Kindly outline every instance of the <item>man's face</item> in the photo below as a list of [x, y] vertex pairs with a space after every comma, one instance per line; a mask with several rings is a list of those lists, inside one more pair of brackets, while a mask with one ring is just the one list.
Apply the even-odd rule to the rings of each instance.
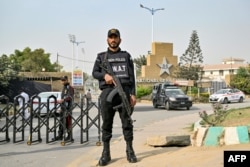
[[119, 47], [121, 41], [120, 37], [119, 37], [115, 35], [112, 35], [108, 37], [107, 41], [110, 48], [115, 49]]
[[61, 79], [61, 82], [63, 85], [67, 83], [67, 80], [63, 79], [62, 81]]

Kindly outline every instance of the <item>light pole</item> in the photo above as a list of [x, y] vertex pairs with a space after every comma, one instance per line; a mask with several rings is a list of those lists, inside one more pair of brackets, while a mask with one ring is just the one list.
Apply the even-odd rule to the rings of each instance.
[[74, 44], [76, 41], [75, 35], [69, 34], [70, 43], [71, 41], [72, 43], [72, 72], [73, 74], [74, 66]]
[[230, 70], [229, 75], [230, 77], [229, 84], [231, 88], [231, 80], [233, 72], [232, 67], [232, 62], [233, 60], [231, 56], [230, 66], [231, 64], [230, 68], [229, 72]]
[[[79, 73], [79, 69], [76, 70], [77, 71], [73, 71], [76, 69], [73, 68], [76, 68], [74, 65], [75, 57], [74, 44], [76, 44], [77, 48], [77, 69], [78, 67], [79, 68], [78, 65], [78, 45], [82, 43], [86, 43], [83, 41], [81, 41], [77, 42], [76, 39], [75, 35], [69, 34], [70, 43], [71, 41], [73, 45], [72, 46], [72, 84], [74, 87], [74, 84], [79, 85], [79, 82], [80, 80], [82, 85], [83, 83], [83, 76], [82, 79], [79, 80], [78, 76], [77, 76], [78, 74], [76, 73]], [[75, 79], [74, 77], [76, 74], [77, 80], [73, 80]], [[80, 71], [82, 71], [81, 69]]]
[[[78, 49], [78, 45], [82, 43], [86, 43], [83, 41], [81, 41], [77, 42], [76, 39], [75, 35], [69, 34], [70, 43], [71, 41], [73, 45], [72, 46], [72, 72], [74, 69], [74, 63], [75, 57], [74, 44], [76, 44], [77, 48], [76, 47], [77, 51], [77, 60], [79, 59]], [[78, 62], [77, 62], [77, 66], [78, 66]]]
[[149, 11], [151, 13], [152, 17], [152, 26], [151, 24], [152, 28], [152, 43], [154, 40], [153, 27], [154, 23], [153, 22], [153, 17], [155, 12], [160, 10], [164, 10], [164, 8], [160, 8], [156, 9], [152, 8], [151, 9], [142, 5], [141, 3], [140, 6], [140, 7], [145, 9]]
[[77, 62], [76, 67], [78, 67], [79, 63], [78, 65], [79, 56], [79, 52], [78, 45], [82, 43], [85, 43], [85, 41], [81, 41], [79, 42], [75, 42], [77, 47]]

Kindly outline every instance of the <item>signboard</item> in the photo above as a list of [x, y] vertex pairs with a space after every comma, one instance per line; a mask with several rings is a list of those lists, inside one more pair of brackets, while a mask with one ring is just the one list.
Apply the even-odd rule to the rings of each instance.
[[72, 86], [83, 86], [83, 73], [81, 69], [74, 69], [72, 75]]
[[179, 84], [181, 86], [194, 86], [194, 81], [192, 80], [176, 80], [175, 83]]

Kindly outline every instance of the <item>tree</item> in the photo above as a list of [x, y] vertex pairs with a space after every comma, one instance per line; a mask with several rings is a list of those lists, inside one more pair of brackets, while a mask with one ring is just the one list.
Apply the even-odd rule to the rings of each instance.
[[184, 54], [180, 57], [180, 61], [179, 66], [176, 72], [175, 71], [175, 76], [178, 78], [183, 78], [187, 80], [192, 80], [196, 81], [202, 78], [201, 77], [202, 71], [203, 69], [201, 65], [203, 62], [202, 50], [200, 48], [199, 42], [199, 38], [197, 33], [198, 32], [194, 30], [192, 33], [190, 40], [189, 45]]
[[140, 54], [139, 58], [134, 58], [133, 62], [136, 64], [136, 73], [137, 77], [139, 75], [141, 75], [141, 67], [144, 65], [146, 65], [146, 56], [144, 55], [141, 56]]
[[189, 45], [187, 49], [184, 54], [180, 57], [180, 62], [184, 64], [189, 64], [189, 68], [190, 67], [194, 64], [201, 63], [203, 63], [203, 59], [202, 52], [200, 48], [199, 42], [199, 38], [197, 33], [198, 32], [194, 30], [192, 33], [190, 40]]
[[33, 51], [28, 47], [23, 50], [24, 51], [15, 50], [15, 53], [10, 55], [10, 59], [13, 60], [15, 60], [21, 67], [21, 71], [28, 72], [40, 72], [46, 70], [44, 71], [52, 72], [56, 72], [58, 67], [57, 63], [51, 64], [49, 57], [50, 59], [50, 55], [49, 53], [45, 53], [43, 49], [37, 49]]
[[230, 84], [230, 85], [239, 89], [248, 94], [250, 93], [250, 66], [249, 64], [247, 68], [242, 67], [241, 66], [238, 70], [236, 75], [231, 79]]
[[2, 55], [0, 58], [0, 85], [3, 86], [8, 86], [10, 80], [15, 79], [17, 77], [19, 69], [20, 69], [20, 65], [19, 67], [18, 64], [15, 60], [10, 60], [7, 55]]
[[14, 53], [9, 56], [8, 56], [4, 54], [0, 57], [0, 85], [3, 86], [7, 86], [10, 80], [17, 78], [20, 71], [27, 72], [40, 72], [46, 70], [44, 71], [51, 72], [55, 72], [61, 69], [63, 67], [56, 63], [52, 64], [51, 65], [50, 59], [50, 55], [49, 53], [45, 53], [43, 49], [37, 49], [33, 51], [28, 47], [23, 50], [24, 51], [15, 50]]

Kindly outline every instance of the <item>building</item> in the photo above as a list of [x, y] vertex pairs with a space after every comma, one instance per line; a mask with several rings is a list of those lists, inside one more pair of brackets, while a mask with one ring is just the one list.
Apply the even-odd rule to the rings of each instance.
[[174, 55], [173, 54], [173, 43], [153, 42], [152, 45], [152, 51], [146, 57], [147, 61], [147, 65], [142, 66], [141, 71], [141, 76], [137, 76], [137, 84], [143, 84], [143, 85], [147, 84], [151, 85], [155, 83], [162, 82], [170, 81], [172, 82], [176, 82], [181, 85], [189, 86], [193, 86], [193, 81], [181, 80], [177, 80], [173, 78], [173, 74], [178, 64], [178, 56]]
[[237, 74], [237, 70], [241, 67], [247, 67], [248, 65], [246, 62], [245, 64], [243, 59], [235, 58], [227, 58], [229, 59], [224, 59], [222, 60], [222, 64], [215, 64], [207, 65], [207, 64], [203, 66], [203, 77], [205, 80], [216, 81], [224, 81], [228, 84], [226, 85], [230, 85], [230, 76]]
[[[153, 42], [152, 45], [152, 51], [146, 57], [146, 65], [141, 67], [141, 76], [137, 76], [137, 84], [149, 85], [153, 85], [155, 83], [160, 82], [164, 82], [169, 81], [178, 83], [179, 85], [188, 86], [193, 86], [193, 81], [181, 80], [177, 80], [173, 77], [173, 73], [178, 65], [178, 56], [173, 54], [173, 43]], [[230, 76], [237, 74], [237, 70], [241, 67], [246, 67], [249, 65], [246, 63], [244, 63], [244, 60], [239, 58], [234, 58], [230, 57], [232, 58], [223, 59], [221, 64], [203, 65], [203, 74], [202, 78], [203, 86], [201, 87], [210, 87], [212, 81], [219, 82], [224, 82], [228, 85], [230, 85]]]

